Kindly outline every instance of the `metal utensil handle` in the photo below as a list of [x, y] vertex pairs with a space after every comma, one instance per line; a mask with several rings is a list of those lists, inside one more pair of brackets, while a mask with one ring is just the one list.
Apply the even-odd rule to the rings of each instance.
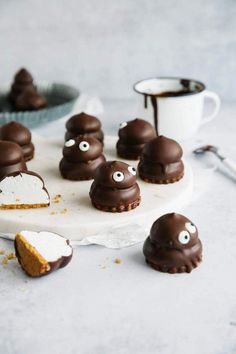
[[226, 158], [222, 160], [223, 164], [236, 176], [236, 163], [232, 160], [228, 158]]
[[15, 234], [5, 233], [0, 232], [0, 238], [2, 238], [8, 240], [14, 241], [15, 237]]

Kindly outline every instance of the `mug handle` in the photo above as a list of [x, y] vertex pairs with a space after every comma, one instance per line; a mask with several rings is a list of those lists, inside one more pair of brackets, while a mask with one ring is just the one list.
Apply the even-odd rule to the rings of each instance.
[[204, 98], [208, 98], [214, 101], [215, 107], [213, 111], [210, 115], [207, 116], [202, 118], [201, 124], [205, 124], [209, 122], [215, 118], [218, 113], [220, 109], [221, 103], [220, 97], [215, 93], [211, 91], [205, 90], [204, 93]]

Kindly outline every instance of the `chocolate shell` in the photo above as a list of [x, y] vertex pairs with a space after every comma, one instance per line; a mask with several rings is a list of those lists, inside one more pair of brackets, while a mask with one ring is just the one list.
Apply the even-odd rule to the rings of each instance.
[[181, 160], [183, 153], [181, 146], [175, 141], [171, 139], [167, 138], [163, 136], [157, 136], [144, 146], [144, 147], [138, 167], [139, 174], [142, 179], [147, 182], [162, 184], [171, 183], [175, 182], [179, 180], [183, 177], [184, 171], [184, 166], [182, 160]]
[[82, 113], [72, 116], [66, 123], [66, 127], [67, 131], [65, 135], [65, 139], [66, 141], [70, 139], [72, 139], [80, 135], [84, 135], [93, 137], [97, 139], [102, 142], [103, 142], [104, 136], [103, 132], [101, 129], [101, 123], [99, 119], [94, 116], [86, 114], [87, 113], [82, 112]]
[[190, 273], [201, 262], [202, 256], [202, 245], [200, 240], [198, 237], [198, 231], [196, 227], [189, 219], [182, 215], [175, 213], [170, 213], [163, 216], [156, 220], [152, 226], [149, 236], [144, 243], [143, 250], [146, 261], [151, 267], [162, 272], [175, 273], [180, 273], [185, 272]]
[[145, 144], [154, 138], [156, 134], [154, 127], [148, 122], [142, 119], [137, 118], [131, 121], [121, 123], [118, 134], [119, 135], [119, 139], [117, 143], [117, 153], [121, 158], [130, 159], [136, 160], [140, 158], [143, 149]]
[[15, 248], [16, 256], [22, 268], [26, 273], [28, 275], [32, 277], [39, 277], [47, 275], [60, 268], [62, 268], [68, 265], [72, 258], [73, 253], [73, 249], [70, 245], [69, 241], [58, 235], [54, 233], [42, 231], [41, 232], [25, 231], [21, 231], [16, 235], [14, 243]]
[[31, 74], [25, 69], [23, 68], [24, 69], [20, 69], [16, 74], [14, 78], [14, 81], [11, 87], [11, 90], [10, 97], [14, 104], [15, 99], [20, 95], [27, 91], [36, 92], [36, 89], [34, 85], [33, 84], [33, 78]]
[[21, 69], [15, 74], [14, 81], [15, 82], [19, 84], [21, 84], [25, 85], [33, 83], [33, 78], [31, 74], [24, 68]]
[[19, 145], [15, 143], [7, 141], [1, 141], [0, 139], [0, 179], [11, 173], [21, 171], [27, 171], [27, 167], [24, 160], [23, 156], [23, 152]]
[[90, 190], [90, 196], [92, 204], [98, 209], [105, 211], [113, 212], [117, 212], [128, 211], [135, 208], [139, 205], [140, 201], [140, 190], [138, 185], [136, 181], [136, 172], [135, 168], [125, 163], [117, 161], [109, 161], [105, 162], [98, 167], [95, 173], [95, 178]]
[[65, 144], [63, 150], [63, 157], [59, 165], [60, 172], [63, 178], [71, 180], [86, 180], [93, 179], [95, 174], [96, 168], [106, 160], [103, 154], [103, 147], [100, 141], [90, 136], [85, 135], [81, 135], [73, 139], [68, 140]]
[[23, 125], [17, 122], [13, 121], [11, 122], [6, 124], [1, 127], [0, 132], [0, 139], [2, 140], [14, 142], [18, 144], [22, 148], [24, 156], [25, 161], [28, 161], [32, 159], [34, 155], [34, 146], [31, 142], [31, 134], [30, 130]]
[[25, 91], [21, 94], [15, 98], [15, 103], [14, 101], [15, 107], [18, 111], [32, 111], [42, 109], [47, 107], [47, 101], [45, 97], [41, 95], [40, 95], [36, 92], [26, 90], [28, 91]]

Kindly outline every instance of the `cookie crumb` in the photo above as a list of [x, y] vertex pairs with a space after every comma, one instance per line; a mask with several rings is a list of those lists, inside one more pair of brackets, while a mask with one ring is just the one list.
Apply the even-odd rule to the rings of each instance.
[[5, 254], [5, 250], [1, 249], [0, 250], [0, 255], [4, 255]]
[[49, 214], [52, 215], [56, 215], [58, 213], [54, 211], [53, 211]]
[[4, 266], [6, 266], [8, 263], [8, 258], [6, 255], [2, 260], [1, 264]]
[[123, 263], [122, 262], [121, 258], [117, 258], [119, 257], [115, 258], [114, 263], [119, 264]]
[[60, 213], [62, 214], [66, 214], [68, 212], [68, 208], [64, 208]]
[[6, 256], [8, 260], [12, 260], [17, 258], [16, 257], [15, 253], [12, 252], [6, 255]]
[[55, 203], [59, 203], [61, 200], [62, 196], [59, 194], [57, 195], [56, 195], [52, 198], [52, 202]]

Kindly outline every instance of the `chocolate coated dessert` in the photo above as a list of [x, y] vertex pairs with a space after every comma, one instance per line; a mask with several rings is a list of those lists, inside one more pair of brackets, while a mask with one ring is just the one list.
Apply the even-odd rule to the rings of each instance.
[[83, 135], [90, 136], [97, 139], [101, 142], [103, 143], [104, 135], [102, 130], [101, 129], [101, 123], [99, 119], [91, 115], [87, 114], [83, 112], [81, 113], [73, 116], [67, 121], [66, 126], [67, 131], [65, 135], [65, 140], [73, 139], [79, 135]]
[[66, 267], [72, 258], [73, 251], [68, 240], [61, 236], [57, 234], [51, 232], [43, 231], [39, 232], [29, 231], [21, 231], [16, 235], [14, 244], [15, 248], [16, 256], [22, 268], [29, 276], [34, 277], [38, 277], [50, 274], [52, 272], [60, 268]]
[[47, 102], [46, 98], [37, 93], [37, 89], [33, 82], [33, 78], [31, 74], [27, 70], [23, 68], [18, 71], [14, 78], [14, 81], [11, 87], [10, 99], [16, 110], [21, 111], [27, 111], [38, 110], [47, 107]]
[[32, 76], [26, 69], [22, 68], [16, 74], [14, 78], [14, 81], [11, 88], [11, 97], [13, 101], [20, 95], [24, 92], [27, 91], [34, 91], [36, 90], [33, 84], [33, 78]]
[[201, 262], [202, 256], [202, 245], [200, 240], [198, 237], [198, 232], [196, 227], [189, 219], [182, 215], [174, 213], [163, 215], [163, 216], [156, 220], [152, 226], [149, 236], [144, 243], [143, 250], [146, 261], [151, 267], [162, 272], [175, 273], [180, 273], [185, 272], [190, 273]]
[[144, 120], [137, 118], [131, 121], [121, 123], [118, 134], [119, 134], [119, 139], [117, 143], [117, 153], [119, 157], [132, 160], [136, 160], [140, 158], [144, 145], [155, 137], [156, 133], [154, 127], [150, 123]]
[[97, 169], [95, 173], [95, 177], [90, 190], [90, 196], [92, 203], [96, 208], [104, 211], [113, 212], [119, 212], [128, 211], [137, 207], [140, 203], [140, 190], [138, 185], [136, 181], [136, 172], [135, 168], [125, 163], [117, 161], [109, 161], [101, 164]]
[[19, 145], [15, 143], [7, 141], [1, 141], [0, 139], [0, 179], [11, 173], [21, 171], [27, 171], [27, 167], [24, 160], [23, 153], [23, 152]]
[[1, 127], [0, 132], [0, 138], [1, 140], [10, 141], [18, 144], [22, 148], [24, 156], [25, 161], [28, 161], [32, 159], [34, 155], [34, 146], [31, 141], [31, 134], [30, 130], [23, 125], [17, 122], [13, 121], [11, 122], [6, 124]]
[[50, 197], [48, 192], [45, 186], [44, 181], [41, 176], [34, 172], [30, 171], [19, 171], [8, 174], [0, 180], [0, 209], [24, 209], [37, 208], [48, 207], [50, 204]]
[[32, 111], [42, 109], [46, 107], [47, 107], [47, 101], [45, 97], [41, 95], [40, 96], [37, 92], [31, 91], [25, 91], [20, 95], [16, 97], [15, 102], [15, 106], [18, 111]]
[[173, 183], [179, 180], [183, 177], [184, 171], [184, 166], [182, 160], [181, 160], [183, 153], [181, 146], [174, 140], [167, 138], [163, 136], [158, 136], [152, 140], [144, 146], [144, 147], [138, 167], [139, 174], [142, 179], [146, 182], [161, 184]]
[[82, 135], [77, 137], [73, 139], [68, 140], [65, 144], [63, 150], [63, 157], [59, 165], [60, 171], [63, 178], [71, 180], [88, 180], [94, 178], [95, 171], [98, 166], [106, 160], [103, 154], [103, 147], [100, 141], [90, 136], [86, 136]]

